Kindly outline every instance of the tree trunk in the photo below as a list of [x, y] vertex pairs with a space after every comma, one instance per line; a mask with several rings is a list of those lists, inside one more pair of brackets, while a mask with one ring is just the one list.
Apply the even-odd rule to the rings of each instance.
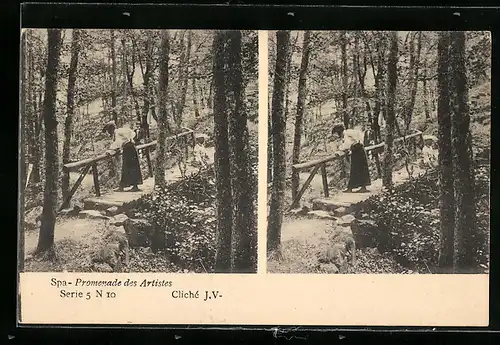
[[[70, 155], [71, 138], [73, 130], [73, 121], [75, 101], [75, 92], [77, 75], [77, 71], [80, 45], [79, 41], [80, 33], [79, 29], [73, 29], [71, 51], [71, 58], [70, 62], [67, 92], [67, 107], [66, 111], [67, 113], [65, 121], [64, 132], [63, 154], [62, 159], [64, 164], [69, 163]], [[69, 184], [70, 180], [69, 171], [63, 169], [62, 188], [63, 201], [69, 196], [70, 188]], [[62, 206], [65, 208], [70, 206], [68, 202]]]
[[37, 255], [45, 255], [49, 259], [55, 259], [54, 240], [54, 230], [56, 218], [56, 210], [58, 199], [58, 191], [57, 187], [59, 174], [57, 125], [56, 112], [57, 74], [58, 73], [61, 43], [61, 29], [48, 29], [48, 53], [45, 84], [45, 95], [44, 100], [43, 115], [45, 130], [45, 177], [44, 202], [38, 244], [36, 251]]
[[249, 160], [249, 137], [247, 125], [247, 115], [244, 103], [244, 83], [242, 69], [241, 45], [242, 36], [241, 31], [235, 30], [228, 33], [229, 38], [228, 57], [228, 85], [234, 100], [234, 110], [229, 119], [229, 146], [232, 151], [230, 168], [231, 166], [233, 201], [233, 234], [235, 247], [234, 249], [233, 272], [242, 273], [257, 273], [257, 233], [255, 214], [256, 193], [252, 193], [255, 188], [257, 182], [253, 177]]
[[30, 143], [30, 149], [31, 163], [33, 164], [32, 177], [30, 178], [33, 182], [33, 187], [41, 181], [40, 171], [41, 159], [41, 127], [40, 123], [41, 117], [38, 113], [37, 100], [37, 86], [35, 83], [36, 72], [35, 59], [33, 51], [32, 32], [30, 28], [26, 30], [29, 61], [28, 80], [30, 87], [28, 91], [27, 100], [28, 104], [27, 113], [29, 116], [29, 121], [27, 125], [29, 129], [28, 136], [29, 134], [28, 140]]
[[292, 48], [296, 46], [298, 39], [299, 35], [298, 32], [295, 36], [295, 37], [289, 50], [288, 57], [287, 55], [286, 77], [286, 81], [285, 102], [285, 119], [288, 119], [288, 117], [290, 109], [290, 94], [291, 76], [292, 58], [294, 49]]
[[110, 43], [111, 50], [112, 84], [111, 97], [112, 115], [116, 125], [119, 126], [118, 119], [118, 113], [116, 108], [117, 106], [117, 74], [116, 70], [117, 64], [116, 60], [115, 37], [115, 30], [111, 30]]
[[188, 84], [189, 64], [191, 51], [192, 39], [192, 31], [188, 30], [187, 44], [186, 51], [182, 53], [180, 59], [179, 72], [180, 96], [177, 105], [176, 109], [177, 113], [176, 120], [176, 124], [178, 128], [181, 126], [183, 114], [186, 98]]
[[411, 84], [410, 85], [409, 99], [408, 103], [405, 108], [405, 133], [407, 133], [412, 120], [412, 118], [417, 91], [418, 85], [420, 61], [421, 48], [422, 38], [422, 31], [418, 32], [417, 45], [417, 49], [415, 54], [414, 39], [411, 40], [410, 45], [410, 76], [409, 80]]
[[383, 186], [387, 188], [392, 188], [393, 155], [393, 151], [394, 131], [396, 118], [395, 116], [397, 73], [398, 47], [398, 41], [397, 32], [393, 31], [390, 35], [390, 50], [388, 64], [388, 98], [385, 141], [384, 150], [383, 170], [382, 173]]
[[[310, 39], [311, 31], [305, 31], [304, 36], [301, 65], [299, 75], [298, 95], [297, 104], [297, 112], [295, 120], [294, 137], [294, 142], [292, 158], [292, 164], [298, 164], [300, 159], [301, 140], [303, 127], [303, 118], [305, 111], [305, 103], [307, 95], [307, 74], [310, 50]], [[294, 200], [299, 190], [299, 175], [298, 171], [292, 170], [292, 197]]]
[[429, 93], [427, 87], [427, 74], [428, 76], [427, 67], [427, 58], [424, 62], [423, 75], [422, 87], [423, 91], [423, 98], [424, 106], [425, 118], [426, 120], [430, 120], [430, 118], [429, 99], [428, 101]]
[[153, 39], [151, 29], [146, 31], [147, 38], [145, 46], [146, 54], [146, 64], [145, 70], [143, 74], [143, 80], [144, 94], [142, 115], [141, 122], [141, 126], [144, 131], [145, 139], [149, 139], [150, 135], [148, 119], [148, 115], [150, 110], [151, 98], [151, 82], [153, 70], [153, 48], [152, 50], [153, 43]]
[[168, 62], [169, 64], [170, 44], [170, 37], [169, 30], [163, 30], [162, 33], [160, 56], [159, 95], [158, 93], [159, 105], [158, 128], [157, 140], [156, 161], [154, 179], [155, 177], [155, 186], [163, 186], [165, 183], [165, 168], [166, 150], [165, 143], [167, 135], [168, 121], [167, 101], [168, 93], [169, 73]]
[[348, 104], [348, 75], [347, 52], [347, 35], [346, 31], [341, 31], [341, 49], [342, 71], [342, 98], [343, 116], [343, 120], [345, 129], [349, 129], [349, 116], [347, 108]]
[[231, 271], [232, 218], [232, 201], [229, 150], [228, 131], [228, 120], [226, 98], [226, 87], [225, 78], [226, 68], [225, 45], [227, 38], [227, 33], [223, 31], [219, 31], [215, 33], [213, 45], [214, 52], [213, 79], [214, 97], [213, 104], [214, 122], [215, 154], [214, 161], [216, 176], [217, 223], [217, 245], [215, 265], [215, 271], [221, 273], [227, 273]]
[[198, 118], [200, 115], [198, 103], [198, 95], [196, 83], [196, 79], [194, 76], [192, 79], [192, 84], [193, 100], [193, 104], [195, 116], [195, 118]]
[[470, 123], [470, 116], [468, 104], [468, 93], [465, 48], [466, 39], [464, 31], [451, 33], [451, 83], [452, 137], [452, 149], [454, 173], [455, 208], [455, 247], [454, 268], [457, 273], [470, 273], [476, 263], [479, 246], [477, 235], [477, 226], [475, 198], [475, 188], [473, 164], [470, 149], [471, 144]]
[[285, 148], [286, 140], [285, 138], [286, 126], [284, 107], [286, 76], [286, 63], [290, 41], [290, 31], [278, 31], [277, 35], [277, 50], [275, 70], [271, 116], [272, 126], [271, 128], [273, 140], [273, 178], [268, 222], [267, 243], [267, 248], [268, 252], [279, 250], [281, 239], [281, 229], [283, 217], [286, 170], [286, 152]]
[[453, 171], [451, 136], [450, 96], [449, 67], [450, 63], [449, 54], [449, 32], [440, 32], [438, 46], [438, 113], [437, 113], [439, 129], [438, 140], [438, 154], [439, 174], [440, 196], [439, 202], [440, 212], [440, 245], [438, 262], [441, 273], [451, 272], [453, 267], [454, 233], [454, 204]]
[[[25, 30], [21, 35], [21, 57], [20, 55], [21, 63], [21, 105], [21, 114], [20, 119], [21, 123], [20, 142], [20, 174], [21, 178], [19, 183], [18, 181], [19, 194], [23, 201], [19, 203], [19, 214], [24, 215], [26, 201], [25, 188], [27, 178], [26, 173], [27, 160], [26, 139], [27, 134], [26, 131], [26, 119], [27, 115], [26, 111], [27, 107], [26, 106], [28, 90], [27, 63], [26, 64], [27, 56], [27, 33]], [[20, 274], [24, 269], [25, 239], [25, 231], [24, 226], [22, 226], [18, 231], [18, 270]]]

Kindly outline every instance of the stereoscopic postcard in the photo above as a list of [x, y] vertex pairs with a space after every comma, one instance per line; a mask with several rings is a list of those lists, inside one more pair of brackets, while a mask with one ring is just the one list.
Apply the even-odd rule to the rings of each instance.
[[19, 153], [19, 324], [66, 324], [171, 325], [448, 326], [487, 326], [489, 322], [490, 155], [491, 139], [491, 33], [484, 31], [330, 31], [260, 30], [25, 28], [21, 29]]

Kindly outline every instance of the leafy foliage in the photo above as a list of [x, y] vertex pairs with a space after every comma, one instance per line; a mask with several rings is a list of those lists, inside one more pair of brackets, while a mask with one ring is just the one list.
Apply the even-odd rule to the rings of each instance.
[[213, 267], [216, 247], [215, 234], [216, 229], [215, 206], [215, 193], [214, 172], [210, 169], [189, 177], [176, 183], [158, 189], [152, 194], [144, 196], [138, 200], [138, 210], [144, 218], [149, 220], [154, 227], [158, 236], [158, 241], [163, 242], [156, 245], [163, 248], [165, 255], [180, 268], [201, 272], [205, 270], [211, 271]]
[[[439, 250], [439, 202], [438, 172], [435, 168], [411, 182], [400, 185], [389, 191], [371, 197], [367, 200], [364, 211], [369, 213], [371, 219], [375, 220], [380, 229], [380, 235], [377, 242], [381, 252], [391, 252], [401, 265], [423, 272], [427, 272], [437, 265]], [[489, 195], [489, 176], [487, 167], [476, 167], [476, 190], [479, 224], [476, 239], [481, 241], [481, 250], [477, 254], [477, 263], [482, 264], [487, 263], [487, 248], [489, 225], [489, 198], [484, 196]]]

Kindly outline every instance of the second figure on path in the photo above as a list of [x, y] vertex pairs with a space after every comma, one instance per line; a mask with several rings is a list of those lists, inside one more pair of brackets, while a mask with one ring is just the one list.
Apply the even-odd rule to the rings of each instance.
[[349, 181], [345, 192], [351, 193], [354, 188], [361, 188], [356, 192], [368, 192], [367, 186], [371, 185], [368, 162], [366, 152], [364, 148], [364, 132], [358, 129], [344, 129], [343, 125], [339, 124], [334, 126], [333, 133], [338, 135], [341, 139], [343, 136], [343, 142], [340, 148], [342, 150], [350, 150], [350, 168]]
[[136, 133], [131, 129], [125, 126], [114, 131], [115, 139], [106, 153], [111, 154], [121, 149], [122, 151], [122, 167], [120, 184], [118, 190], [119, 191], [124, 191], [124, 188], [132, 186], [131, 192], [140, 191], [137, 185], [142, 185], [143, 182], [138, 153], [135, 147], [134, 140]]

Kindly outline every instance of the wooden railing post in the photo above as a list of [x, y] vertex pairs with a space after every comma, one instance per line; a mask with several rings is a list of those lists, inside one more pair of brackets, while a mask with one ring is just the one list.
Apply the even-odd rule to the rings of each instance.
[[95, 161], [92, 165], [93, 180], [94, 184], [95, 192], [97, 197], [100, 197], [101, 195], [99, 181], [98, 171], [96, 162]]
[[320, 165], [316, 165], [313, 169], [308, 178], [292, 202], [290, 209], [297, 207], [300, 200], [305, 191], [312, 181], [312, 180], [316, 174], [320, 167]]
[[146, 148], [145, 149], [145, 153], [148, 169], [149, 176], [152, 177], [153, 175], [153, 168], [150, 156], [150, 148], [148, 147]]
[[60, 211], [64, 208], [68, 206], [69, 206], [72, 197], [78, 188], [90, 169], [91, 165], [86, 165], [83, 169], [79, 177], [63, 202], [59, 210]]
[[329, 197], [328, 183], [326, 167], [326, 163], [324, 163], [321, 165], [321, 169], [323, 188], [324, 196], [327, 197]]

